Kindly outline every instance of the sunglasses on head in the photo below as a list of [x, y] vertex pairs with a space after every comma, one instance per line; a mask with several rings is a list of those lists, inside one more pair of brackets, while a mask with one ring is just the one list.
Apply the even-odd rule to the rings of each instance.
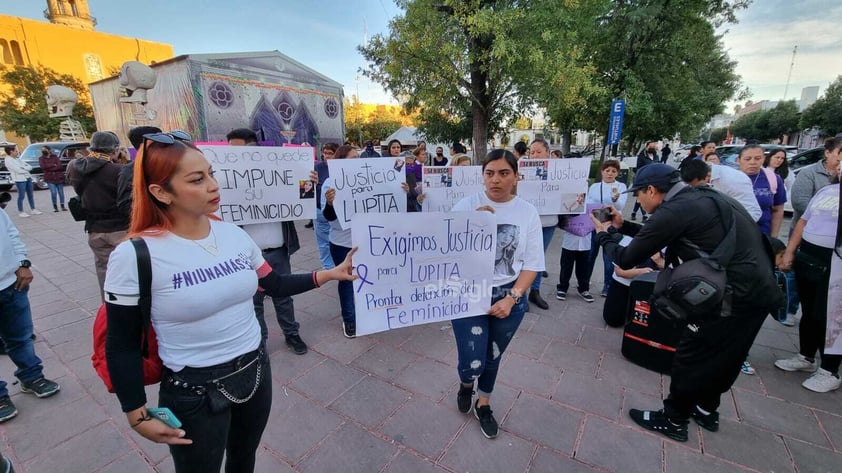
[[167, 145], [171, 145], [178, 141], [183, 141], [192, 142], [192, 136], [187, 132], [180, 130], [174, 130], [170, 132], [162, 132], [143, 135], [144, 140], [152, 141], [153, 142]]

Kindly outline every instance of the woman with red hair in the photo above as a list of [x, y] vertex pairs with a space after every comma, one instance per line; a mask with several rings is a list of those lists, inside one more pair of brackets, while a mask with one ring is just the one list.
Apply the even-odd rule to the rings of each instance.
[[159, 355], [164, 366], [159, 395], [159, 406], [169, 408], [183, 425], [175, 429], [148, 415], [141, 363], [141, 312], [138, 303], [140, 293], [135, 248], [130, 242], [123, 242], [111, 253], [105, 285], [108, 322], [106, 357], [113, 385], [131, 428], [151, 441], [169, 444], [176, 472], [219, 472], [225, 454], [227, 471], [253, 472], [256, 451], [271, 408], [271, 373], [251, 299], [259, 286], [275, 298], [305, 292], [331, 280], [351, 281], [351, 253], [335, 269], [304, 274], [280, 275], [273, 273], [257, 246], [241, 228], [212, 216], [219, 206], [219, 188], [211, 165], [184, 132], [146, 134], [144, 144], [134, 164], [133, 208], [129, 236], [143, 238], [149, 251], [152, 269], [151, 300], [151, 322], [157, 335]]

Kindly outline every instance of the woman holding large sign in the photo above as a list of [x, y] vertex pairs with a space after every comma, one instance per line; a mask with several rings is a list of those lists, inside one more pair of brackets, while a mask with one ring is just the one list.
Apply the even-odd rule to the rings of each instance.
[[497, 250], [495, 256], [495, 269], [491, 290], [493, 303], [487, 314], [453, 320], [452, 324], [458, 350], [458, 372], [461, 383], [457, 398], [457, 408], [464, 413], [471, 412], [475, 379], [477, 383], [478, 398], [473, 405], [474, 414], [480, 422], [482, 433], [489, 439], [497, 436], [498, 426], [490, 408], [490, 397], [494, 387], [501, 357], [522, 321], [527, 307], [526, 294], [537, 274], [545, 269], [541, 222], [537, 211], [532, 204], [513, 194], [518, 179], [517, 162], [512, 152], [497, 149], [489, 153], [483, 165], [485, 191], [463, 199], [453, 207], [453, 211], [489, 211], [495, 215], [497, 223]]

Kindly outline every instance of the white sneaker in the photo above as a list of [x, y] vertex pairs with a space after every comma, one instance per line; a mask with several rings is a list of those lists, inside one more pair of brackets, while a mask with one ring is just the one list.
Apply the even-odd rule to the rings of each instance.
[[818, 371], [802, 383], [802, 386], [807, 389], [819, 393], [824, 393], [836, 390], [839, 388], [842, 383], [842, 379], [826, 370], [822, 369], [818, 369]]
[[26, 218], [30, 216], [30, 215], [25, 212], [20, 212], [19, 215], [19, 217], [24, 218]]
[[42, 213], [42, 212], [36, 209], [32, 209], [30, 213], [33, 215], [41, 215]]
[[797, 354], [796, 356], [787, 359], [777, 360], [774, 364], [776, 367], [782, 370], [791, 372], [796, 371], [800, 371], [813, 372], [817, 370], [819, 365], [817, 361], [810, 362], [802, 354]]

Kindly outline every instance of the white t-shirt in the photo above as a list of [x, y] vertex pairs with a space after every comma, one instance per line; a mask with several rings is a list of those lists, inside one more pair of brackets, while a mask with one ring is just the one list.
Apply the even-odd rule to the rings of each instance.
[[[617, 210], [622, 211], [626, 203], [628, 196], [625, 192], [628, 188], [624, 183], [616, 181], [612, 183], [607, 183], [599, 182], [595, 183], [590, 186], [587, 194], [586, 203], [591, 204], [613, 205]], [[612, 188], [616, 187], [620, 194], [618, 200], [615, 202], [612, 201]]]
[[516, 280], [522, 270], [541, 272], [545, 270], [542, 229], [538, 213], [534, 206], [525, 200], [516, 196], [508, 202], [502, 203], [493, 202], [486, 196], [485, 191], [465, 198], [453, 206], [452, 211], [473, 211], [482, 206], [489, 206], [494, 208], [497, 225], [497, 243], [494, 272], [493, 286], [501, 286]]
[[241, 227], [258, 246], [262, 250], [278, 248], [282, 247], [285, 243], [283, 235], [283, 224], [280, 222], [269, 222], [271, 223], [248, 224]]
[[[346, 229], [342, 229], [338, 219], [329, 222], [330, 226], [329, 241], [335, 245], [347, 248], [352, 248], [351, 228]], [[327, 177], [322, 186], [322, 192], [321, 201], [327, 203], [326, 194], [332, 187], [332, 177]]]
[[[174, 371], [180, 371], [184, 366], [205, 367], [220, 364], [258, 348], [261, 341], [260, 328], [255, 316], [252, 299], [258, 287], [257, 269], [265, 263], [261, 251], [242, 229], [230, 223], [211, 221], [211, 234], [203, 240], [188, 240], [171, 233], [159, 237], [151, 236], [145, 238], [151, 256], [152, 272], [151, 320], [157, 336], [160, 357], [165, 365]], [[125, 241], [116, 247], [110, 256], [104, 288], [107, 302], [124, 305], [136, 305], [139, 293], [136, 253], [130, 241]], [[202, 247], [215, 243], [219, 254], [215, 256]]]
[[746, 174], [738, 170], [722, 165], [711, 165], [711, 180], [709, 185], [715, 189], [733, 198], [742, 204], [755, 221], [759, 220], [762, 215], [762, 211], [757, 201], [751, 180]]

